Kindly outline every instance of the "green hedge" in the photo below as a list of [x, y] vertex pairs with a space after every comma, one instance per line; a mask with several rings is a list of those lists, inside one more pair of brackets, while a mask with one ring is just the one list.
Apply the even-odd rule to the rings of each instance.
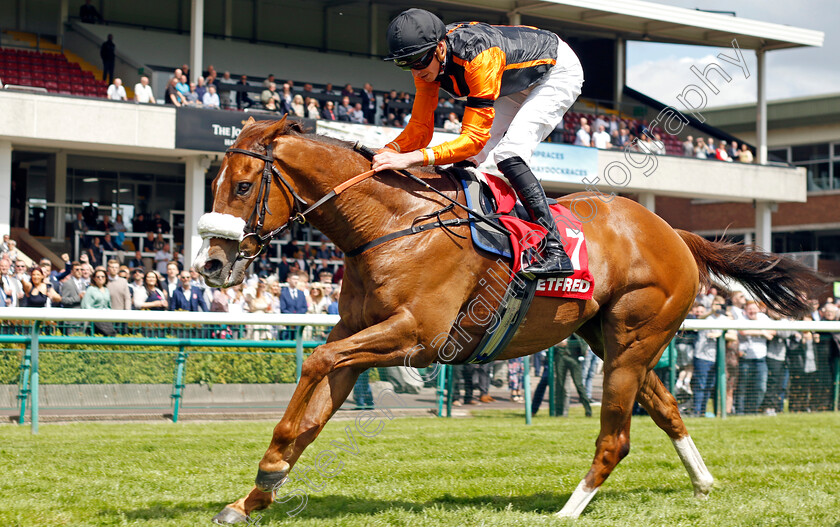
[[[80, 349], [80, 346], [54, 345], [42, 345], [40, 349], [40, 382], [44, 384], [117, 384], [138, 383], [165, 384], [173, 382], [178, 347], [147, 347], [143, 351], [173, 351], [177, 353], [130, 353], [72, 352], [56, 350]], [[295, 383], [295, 350], [291, 348], [250, 348], [246, 351], [239, 348], [228, 348], [224, 354], [195, 353], [188, 356], [185, 371], [185, 383]], [[4, 349], [0, 350], [0, 384], [18, 384], [24, 345], [5, 345]], [[136, 346], [97, 346], [86, 346], [85, 350], [139, 350]], [[252, 352], [262, 352], [266, 355], [256, 355]], [[195, 350], [208, 351], [207, 347]]]

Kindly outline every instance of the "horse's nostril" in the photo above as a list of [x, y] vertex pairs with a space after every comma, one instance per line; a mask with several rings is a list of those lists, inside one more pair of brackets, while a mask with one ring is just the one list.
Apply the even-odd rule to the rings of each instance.
[[212, 259], [207, 261], [204, 265], [204, 271], [209, 274], [212, 274], [219, 271], [222, 267], [222, 263], [217, 259]]

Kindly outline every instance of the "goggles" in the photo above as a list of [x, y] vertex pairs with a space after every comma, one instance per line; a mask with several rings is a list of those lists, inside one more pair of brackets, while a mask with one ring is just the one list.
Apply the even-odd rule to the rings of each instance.
[[421, 70], [429, 66], [435, 54], [436, 47], [434, 47], [429, 50], [401, 59], [394, 60], [395, 65], [404, 70]]

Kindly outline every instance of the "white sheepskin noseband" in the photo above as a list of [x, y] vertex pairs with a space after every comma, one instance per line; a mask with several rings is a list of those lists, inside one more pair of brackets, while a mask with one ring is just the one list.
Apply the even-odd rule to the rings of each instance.
[[244, 219], [227, 214], [212, 212], [201, 216], [197, 224], [197, 229], [198, 233], [203, 239], [214, 238], [220, 238], [239, 241], [243, 238], [246, 223]]

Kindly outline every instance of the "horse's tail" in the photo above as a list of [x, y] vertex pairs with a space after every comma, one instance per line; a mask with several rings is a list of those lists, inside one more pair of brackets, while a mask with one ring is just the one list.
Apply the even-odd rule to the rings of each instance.
[[762, 301], [773, 310], [786, 316], [797, 317], [810, 312], [809, 298], [816, 298], [826, 286], [827, 280], [815, 271], [798, 262], [780, 255], [755, 250], [742, 244], [723, 241], [711, 242], [693, 233], [677, 229], [677, 231], [692, 253], [697, 263], [701, 283], [708, 286], [711, 282], [710, 273], [730, 277], [742, 283], [753, 297]]

